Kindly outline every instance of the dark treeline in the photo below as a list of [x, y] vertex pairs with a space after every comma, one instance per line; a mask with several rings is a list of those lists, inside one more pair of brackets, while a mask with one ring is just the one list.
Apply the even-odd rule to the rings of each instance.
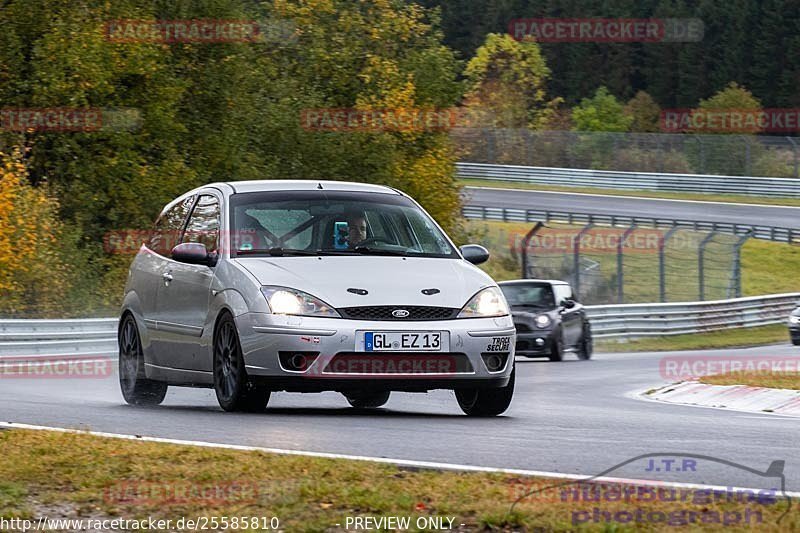
[[485, 0], [421, 0], [424, 5], [441, 8], [446, 43], [468, 60], [489, 32], [508, 32], [508, 24], [512, 19], [541, 17], [654, 18], [699, 18], [704, 22], [705, 32], [703, 41], [692, 43], [542, 43], [542, 49], [553, 74], [549, 84], [548, 94], [562, 97], [571, 105], [590, 95], [602, 84], [619, 98], [628, 99], [641, 89], [650, 93], [662, 107], [693, 107], [700, 99], [707, 98], [733, 81], [745, 86], [759, 99], [764, 107], [793, 107], [800, 104], [800, 0]]

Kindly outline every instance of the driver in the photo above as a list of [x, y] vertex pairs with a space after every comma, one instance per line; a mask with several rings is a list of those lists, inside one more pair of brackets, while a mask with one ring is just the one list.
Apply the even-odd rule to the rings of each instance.
[[367, 223], [365, 214], [362, 212], [349, 213], [346, 219], [348, 226], [348, 245], [350, 249], [354, 248], [367, 239]]

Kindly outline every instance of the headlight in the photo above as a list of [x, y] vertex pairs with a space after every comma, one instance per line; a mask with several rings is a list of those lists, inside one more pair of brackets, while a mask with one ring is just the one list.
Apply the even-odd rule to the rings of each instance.
[[793, 315], [789, 317], [789, 320], [790, 324], [800, 324], [800, 316]]
[[310, 316], [340, 318], [340, 315], [329, 305], [317, 298], [305, 292], [290, 288], [274, 286], [265, 286], [260, 289], [267, 300], [271, 313], [278, 314]]
[[537, 327], [541, 328], [545, 328], [551, 325], [551, 320], [549, 316], [545, 314], [537, 315], [534, 320]]
[[464, 306], [458, 315], [458, 318], [466, 318], [489, 317], [504, 316], [509, 314], [508, 307], [504, 297], [498, 288], [494, 287], [489, 287], [480, 291], [470, 299], [468, 303]]

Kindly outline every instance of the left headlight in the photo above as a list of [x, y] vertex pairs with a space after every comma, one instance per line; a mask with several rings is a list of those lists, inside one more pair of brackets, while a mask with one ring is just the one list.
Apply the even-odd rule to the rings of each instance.
[[545, 328], [550, 326], [552, 322], [549, 316], [545, 314], [541, 314], [536, 316], [534, 320], [537, 327], [541, 328]]
[[321, 300], [305, 292], [290, 288], [275, 286], [262, 286], [261, 291], [267, 300], [270, 310], [274, 314], [279, 314], [322, 317], [337, 318], [341, 318], [338, 312], [330, 306]]
[[463, 308], [458, 315], [458, 318], [466, 318], [491, 317], [504, 316], [509, 314], [508, 306], [504, 297], [500, 290], [495, 287], [488, 287], [475, 294]]

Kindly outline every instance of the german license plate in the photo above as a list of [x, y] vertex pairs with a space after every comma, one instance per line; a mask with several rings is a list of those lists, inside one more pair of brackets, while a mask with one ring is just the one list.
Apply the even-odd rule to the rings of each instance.
[[364, 332], [363, 347], [364, 351], [370, 352], [385, 351], [389, 352], [394, 351], [445, 351], [444, 340], [442, 332], [436, 331], [424, 331], [420, 332]]

